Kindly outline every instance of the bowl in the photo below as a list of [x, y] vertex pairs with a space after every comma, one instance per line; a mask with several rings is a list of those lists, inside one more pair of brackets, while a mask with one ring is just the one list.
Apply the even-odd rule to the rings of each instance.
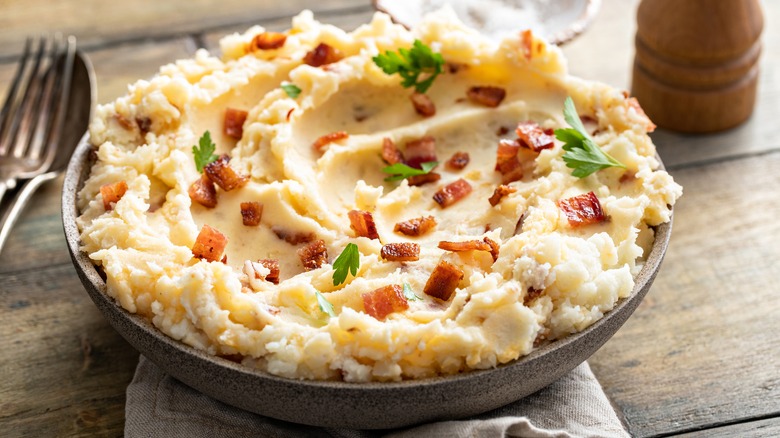
[[76, 195], [90, 173], [92, 145], [85, 134], [70, 161], [64, 181], [62, 203], [63, 225], [71, 257], [80, 278], [91, 298], [107, 320], [132, 346], [167, 373], [184, 383], [216, 399], [239, 408], [276, 419], [322, 427], [372, 429], [387, 429], [434, 421], [459, 419], [492, 410], [531, 394], [553, 382], [587, 359], [621, 327], [646, 295], [658, 271], [667, 247], [672, 227], [671, 221], [656, 228], [656, 239], [642, 269], [636, 278], [633, 293], [616, 304], [615, 308], [585, 330], [548, 344], [519, 359], [492, 369], [475, 371], [457, 375], [397, 382], [350, 383], [346, 382], [296, 380], [279, 377], [198, 350], [166, 336], [144, 318], [126, 311], [106, 294], [106, 283], [87, 255], [79, 250], [80, 240], [76, 220], [77, 216]]

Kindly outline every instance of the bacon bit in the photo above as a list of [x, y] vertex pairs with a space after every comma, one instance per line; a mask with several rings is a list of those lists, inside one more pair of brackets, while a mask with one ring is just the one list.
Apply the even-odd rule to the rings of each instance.
[[536, 289], [532, 287], [529, 287], [525, 296], [523, 300], [523, 304], [524, 306], [528, 306], [533, 301], [540, 296], [545, 291], [542, 289]]
[[409, 97], [412, 103], [416, 112], [421, 115], [425, 117], [430, 117], [436, 114], [436, 109], [435, 105], [430, 97], [426, 94], [415, 92]]
[[416, 175], [408, 177], [407, 181], [410, 186], [422, 186], [422, 185], [438, 181], [441, 179], [441, 174], [434, 172], [430, 172], [422, 175]]
[[518, 144], [535, 152], [540, 152], [545, 149], [551, 149], [554, 145], [553, 130], [550, 129], [544, 130], [534, 121], [520, 122], [515, 130], [518, 136]]
[[216, 184], [225, 191], [230, 191], [237, 188], [240, 188], [247, 184], [249, 178], [246, 176], [237, 174], [229, 165], [230, 157], [225, 154], [218, 159], [204, 167], [205, 174]]
[[516, 142], [508, 140], [500, 140], [497, 152], [497, 157], [495, 169], [501, 173], [502, 177], [502, 183], [505, 184], [522, 179], [524, 173], [520, 162], [517, 156], [520, 147]]
[[504, 88], [491, 86], [473, 86], [467, 92], [467, 96], [471, 102], [488, 107], [494, 108], [500, 105], [506, 95], [506, 91]]
[[414, 168], [421, 169], [421, 164], [427, 162], [437, 161], [437, 158], [435, 150], [435, 139], [431, 136], [426, 136], [406, 143], [405, 148], [405, 163], [409, 166]]
[[113, 210], [113, 204], [119, 201], [125, 194], [128, 188], [127, 183], [123, 180], [118, 182], [104, 185], [100, 187], [104, 208], [107, 211]]
[[149, 132], [150, 132], [152, 123], [151, 119], [147, 117], [139, 117], [141, 118], [136, 118], [135, 121], [141, 132], [143, 136], [144, 135]]
[[478, 240], [470, 240], [468, 241], [453, 242], [451, 241], [440, 241], [438, 245], [439, 248], [448, 251], [456, 252], [471, 251], [475, 250], [478, 251], [485, 251], [487, 252], [492, 251], [490, 245], [486, 242]]
[[425, 217], [420, 217], [401, 222], [395, 224], [394, 231], [403, 234], [403, 235], [416, 237], [425, 234], [437, 225], [436, 219], [432, 216]]
[[470, 155], [466, 152], [456, 152], [447, 162], [447, 167], [453, 170], [461, 170], [467, 166], [470, 161]]
[[257, 50], [270, 50], [282, 48], [286, 41], [286, 35], [282, 33], [272, 32], [265, 32], [255, 36], [247, 48], [247, 52], [253, 52]]
[[221, 259], [225, 248], [227, 244], [227, 237], [217, 230], [208, 225], [204, 224], [200, 231], [192, 248], [192, 252], [194, 257], [212, 262], [217, 261]]
[[371, 292], [362, 294], [363, 302], [366, 313], [378, 320], [384, 321], [387, 316], [392, 313], [407, 310], [409, 307], [407, 299], [403, 295], [403, 288], [399, 285], [389, 285], [376, 289]]
[[517, 189], [503, 184], [497, 186], [494, 192], [489, 199], [490, 204], [494, 207], [499, 204], [504, 197], [508, 195], [517, 191]]
[[132, 130], [134, 129], [136, 125], [135, 125], [130, 121], [125, 118], [122, 114], [117, 113], [113, 116], [116, 121], [126, 130]]
[[312, 146], [316, 151], [321, 152], [323, 151], [323, 147], [333, 142], [344, 139], [349, 137], [348, 133], [344, 131], [337, 131], [322, 136], [317, 139], [312, 145]]
[[312, 242], [301, 248], [297, 252], [298, 255], [303, 265], [305, 271], [309, 271], [320, 268], [327, 260], [328, 256], [326, 247], [324, 241], [320, 239]]
[[382, 246], [381, 253], [382, 258], [389, 261], [415, 261], [419, 260], [420, 245], [414, 243], [390, 243]]
[[[268, 281], [274, 284], [279, 284], [280, 268], [279, 261], [274, 259], [262, 259], [257, 262], [262, 265], [270, 271], [268, 275], [265, 276], [264, 280]], [[256, 278], [263, 279], [257, 271], [255, 269], [255, 274]]]
[[384, 138], [382, 148], [382, 157], [385, 162], [390, 165], [405, 161], [404, 160], [404, 157], [393, 141], [389, 138]]
[[295, 109], [294, 107], [292, 108], [290, 108], [286, 115], [286, 121], [289, 122], [292, 115]]
[[498, 243], [487, 237], [486, 237], [482, 240], [490, 246], [490, 252], [494, 262], [497, 260], [500, 250], [500, 246]]
[[436, 192], [433, 196], [434, 201], [438, 203], [441, 208], [445, 208], [465, 197], [472, 191], [472, 187], [468, 182], [461, 178], [445, 186]]
[[574, 227], [602, 222], [606, 219], [599, 201], [595, 194], [592, 191], [588, 193], [557, 201], [557, 205], [565, 214], [570, 225]]
[[207, 208], [214, 208], [217, 204], [217, 199], [216, 190], [213, 182], [209, 177], [204, 174], [202, 174], [200, 178], [193, 183], [189, 188], [188, 193], [191, 199]]
[[375, 239], [379, 240], [379, 236], [377, 230], [376, 225], [370, 212], [358, 210], [353, 210], [348, 213], [352, 229], [355, 231], [357, 237], [366, 237], [370, 239]]
[[321, 43], [306, 54], [303, 59], [304, 63], [313, 67], [318, 67], [336, 62], [343, 59], [343, 55], [340, 51], [325, 43]]
[[222, 263], [226, 265], [227, 265], [228, 261], [227, 255], [225, 254], [220, 261]]
[[242, 138], [243, 134], [243, 125], [248, 115], [248, 112], [243, 110], [231, 108], [227, 108], [225, 114], [223, 128], [225, 135], [238, 140]]
[[648, 124], [647, 131], [648, 133], [653, 132], [657, 127], [650, 119], [646, 114], [635, 97], [630, 97], [632, 98], [628, 98], [627, 103], [630, 108], [634, 108], [638, 114], [646, 119]]
[[464, 275], [463, 271], [456, 266], [446, 261], [442, 260], [438, 264], [427, 281], [423, 292], [428, 295], [439, 299], [443, 301], [448, 301], [451, 297]]
[[288, 243], [292, 245], [297, 245], [301, 243], [308, 243], [314, 241], [316, 238], [316, 234], [313, 232], [292, 232], [283, 228], [276, 226], [272, 226], [271, 229], [279, 239], [283, 240]]
[[506, 135], [510, 130], [508, 127], [503, 126], [499, 127], [495, 134], [500, 137]]
[[256, 226], [260, 224], [262, 216], [263, 210], [263, 204], [259, 202], [253, 201], [251, 202], [241, 202], [240, 207], [243, 224], [246, 226]]
[[625, 184], [630, 182], [634, 182], [636, 179], [636, 174], [631, 171], [627, 171], [623, 173], [619, 179], [620, 184]]
[[524, 56], [529, 62], [532, 58], [533, 52], [533, 32], [529, 29], [521, 32], [521, 46]]

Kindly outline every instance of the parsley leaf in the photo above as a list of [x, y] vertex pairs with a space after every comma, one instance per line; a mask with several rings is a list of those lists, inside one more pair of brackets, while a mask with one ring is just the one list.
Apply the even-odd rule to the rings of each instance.
[[585, 129], [576, 110], [571, 97], [567, 97], [564, 106], [564, 119], [572, 128], [555, 129], [555, 137], [564, 143], [563, 147], [564, 151], [563, 159], [568, 167], [574, 169], [572, 175], [578, 178], [583, 178], [597, 171], [611, 167], [617, 167], [626, 168], [623, 164], [602, 150], [593, 140]]
[[331, 317], [335, 317], [336, 315], [333, 306], [325, 297], [321, 292], [315, 290], [315, 294], [317, 299], [320, 310], [324, 313]]
[[403, 287], [403, 295], [407, 300], [411, 301], [422, 300], [422, 298], [416, 295], [412, 290], [409, 284], [404, 282]]
[[216, 146], [212, 141], [209, 131], [205, 131], [199, 140], [199, 146], [193, 146], [192, 150], [197, 171], [199, 172], [203, 172], [203, 168], [210, 163], [220, 158], [214, 153]]
[[334, 286], [337, 286], [345, 282], [349, 272], [354, 276], [357, 274], [360, 264], [360, 254], [357, 245], [353, 243], [349, 243], [338, 257], [334, 260], [333, 265], [334, 270], [333, 281]]
[[301, 89], [295, 85], [291, 83], [285, 83], [280, 86], [285, 92], [289, 97], [294, 99], [298, 97], [301, 92]]
[[397, 181], [414, 176], [427, 174], [440, 163], [436, 161], [427, 162], [421, 163], [421, 169], [414, 168], [402, 163], [396, 163], [382, 169], [382, 171], [391, 175], [384, 180], [387, 181]]
[[[401, 85], [405, 88], [415, 87], [417, 93], [425, 93], [438, 75], [442, 72], [442, 67], [445, 62], [441, 54], [433, 52], [432, 49], [419, 40], [415, 40], [411, 49], [401, 48], [396, 52], [387, 51], [372, 58], [375, 64], [387, 74], [399, 74], [403, 80]], [[427, 78], [423, 80], [419, 79], [422, 74], [426, 74]]]

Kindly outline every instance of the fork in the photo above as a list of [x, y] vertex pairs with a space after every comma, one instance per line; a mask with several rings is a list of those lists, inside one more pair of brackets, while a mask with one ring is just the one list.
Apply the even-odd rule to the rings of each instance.
[[58, 138], [63, 128], [73, 70], [73, 65], [76, 48], [75, 36], [64, 37], [58, 34], [52, 38], [40, 37], [37, 42], [37, 48], [33, 54], [34, 38], [27, 38], [24, 50], [0, 113], [0, 203], [8, 190], [15, 189], [18, 181], [32, 178], [47, 171], [54, 159], [56, 142], [51, 140]]

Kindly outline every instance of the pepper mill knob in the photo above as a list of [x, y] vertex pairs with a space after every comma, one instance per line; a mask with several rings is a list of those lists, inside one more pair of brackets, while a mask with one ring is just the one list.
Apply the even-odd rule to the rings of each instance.
[[671, 130], [693, 133], [703, 133], [724, 130], [740, 124], [751, 115], [755, 102], [761, 47], [760, 35], [763, 29], [763, 16], [758, 0], [641, 0], [637, 14], [636, 52], [633, 70], [632, 93], [639, 101], [647, 114], [657, 125]]

